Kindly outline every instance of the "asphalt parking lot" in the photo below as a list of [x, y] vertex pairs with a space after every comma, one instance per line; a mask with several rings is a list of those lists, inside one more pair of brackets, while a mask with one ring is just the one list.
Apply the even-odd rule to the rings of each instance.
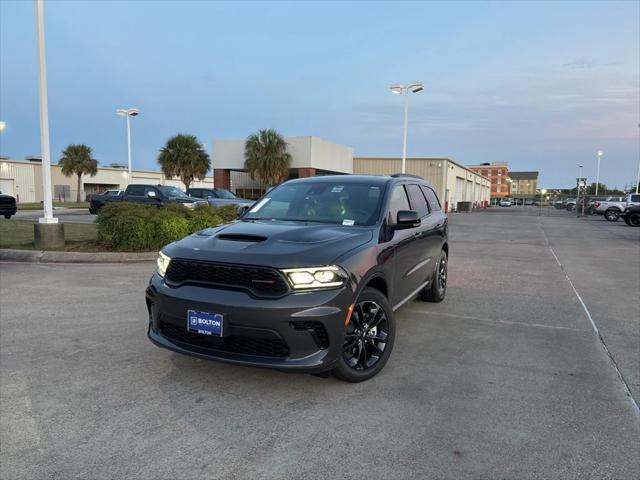
[[182, 356], [155, 347], [146, 339], [145, 284], [154, 267], [151, 263], [118, 265], [57, 265], [4, 263], [0, 267], [0, 478], [17, 478], [451, 478], [576, 478], [637, 479], [640, 471], [640, 417], [633, 400], [640, 401], [640, 229], [604, 222], [599, 218], [578, 219], [561, 211], [538, 217], [536, 209], [513, 209], [451, 216], [451, 250], [448, 297], [441, 305], [413, 301], [398, 314], [398, 335], [392, 357], [382, 373], [365, 384], [347, 384], [334, 379], [231, 366]]

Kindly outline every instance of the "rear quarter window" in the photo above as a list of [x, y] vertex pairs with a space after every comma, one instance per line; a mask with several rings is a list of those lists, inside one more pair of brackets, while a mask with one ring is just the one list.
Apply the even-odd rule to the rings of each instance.
[[428, 187], [422, 186], [422, 190], [428, 200], [431, 211], [441, 211], [441, 206], [438, 198], [433, 189]]

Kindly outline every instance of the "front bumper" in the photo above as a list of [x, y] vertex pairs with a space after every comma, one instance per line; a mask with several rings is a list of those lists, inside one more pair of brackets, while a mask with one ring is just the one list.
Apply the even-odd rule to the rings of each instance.
[[0, 215], [10, 214], [11, 215], [15, 215], [17, 211], [17, 205], [15, 204], [0, 204]]
[[[255, 298], [247, 292], [194, 285], [168, 286], [158, 274], [154, 272], [146, 292], [146, 298], [149, 315], [148, 337], [156, 345], [181, 353], [241, 365], [275, 368], [282, 370], [306, 372], [322, 372], [332, 369], [342, 352], [345, 328], [344, 324], [348, 307], [353, 302], [353, 292], [347, 288], [292, 293], [277, 299]], [[224, 314], [223, 337], [215, 337], [187, 332], [187, 310]]]

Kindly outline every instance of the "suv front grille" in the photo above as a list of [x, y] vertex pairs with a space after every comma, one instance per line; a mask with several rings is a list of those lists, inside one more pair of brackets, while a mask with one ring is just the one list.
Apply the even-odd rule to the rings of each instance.
[[212, 350], [249, 355], [272, 357], [284, 357], [288, 355], [289, 351], [288, 347], [283, 340], [274, 338], [273, 339], [238, 336], [219, 337], [206, 335], [190, 332], [184, 327], [161, 322], [160, 326], [160, 330], [163, 336], [178, 342]]
[[288, 286], [282, 275], [276, 270], [264, 267], [244, 266], [233, 265], [178, 259], [171, 259], [170, 263], [165, 275], [165, 279], [174, 284], [189, 283], [201, 283], [225, 287], [246, 289], [259, 296], [281, 296], [288, 292]]

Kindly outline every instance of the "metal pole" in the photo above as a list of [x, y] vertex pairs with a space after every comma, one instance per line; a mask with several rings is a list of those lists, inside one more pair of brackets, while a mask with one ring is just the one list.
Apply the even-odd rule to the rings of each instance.
[[401, 173], [406, 173], [406, 158], [407, 140], [408, 118], [408, 86], [404, 90], [404, 119], [403, 142], [403, 152], [401, 168]]
[[128, 158], [128, 184], [132, 183], [131, 182], [132, 169], [131, 146], [131, 134], [130, 121], [130, 117], [129, 113], [126, 114], [127, 126], [127, 136]]
[[601, 155], [600, 153], [602, 152], [598, 152], [598, 156], [597, 169], [596, 181], [595, 196], [597, 196], [598, 195], [599, 179], [600, 165]]
[[[640, 159], [639, 157], [638, 165], [638, 169], [636, 181], [635, 192], [637, 194], [639, 193], [640, 175]], [[638, 124], [639, 129], [640, 128], [640, 124]]]
[[542, 206], [543, 198], [543, 194], [541, 190], [540, 197], [539, 214], [540, 217], [541, 215]]
[[40, 128], [42, 162], [44, 217], [39, 218], [39, 223], [58, 223], [58, 219], [53, 217], [52, 206], [51, 171], [49, 136], [47, 83], [46, 66], [45, 38], [44, 31], [44, 9], [43, 0], [36, 0], [35, 4], [37, 39], [39, 78]]
[[576, 206], [575, 208], [577, 213], [577, 217], [580, 217], [580, 209], [578, 208], [578, 204], [580, 197], [580, 193], [582, 178], [582, 170], [583, 166], [579, 164], [579, 175], [577, 184], [576, 199]]

